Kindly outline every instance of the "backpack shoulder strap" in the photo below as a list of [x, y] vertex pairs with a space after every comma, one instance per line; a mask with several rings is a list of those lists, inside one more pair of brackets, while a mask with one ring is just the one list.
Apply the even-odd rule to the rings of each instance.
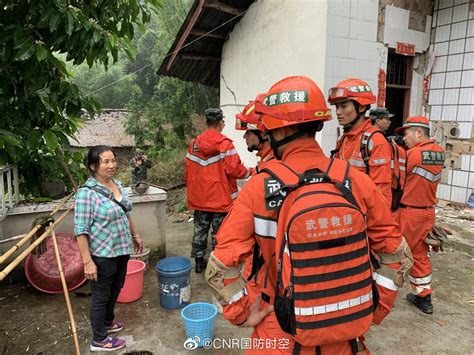
[[378, 130], [376, 130], [372, 132], [364, 131], [361, 136], [360, 150], [361, 156], [366, 166], [366, 174], [370, 173], [369, 172], [369, 163], [371, 152], [370, 144], [369, 144], [372, 138], [376, 133], [381, 134], [386, 141], [390, 144], [392, 153], [392, 160], [394, 156], [394, 149], [391, 143], [382, 131]]
[[334, 150], [330, 151], [330, 157], [332, 158], [336, 157], [335, 156], [339, 151], [344, 140], [346, 136], [343, 134], [340, 139], [341, 140], [337, 141], [336, 148]]
[[121, 207], [124, 212], [127, 213], [129, 212], [126, 207], [114, 197], [112, 193], [111, 195], [108, 194], [104, 191], [96, 186], [91, 187], [84, 185], [80, 187], [82, 188], [83, 187], [88, 188], [96, 192], [109, 199]]
[[264, 197], [267, 198], [275, 195], [279, 193], [283, 189], [293, 189], [299, 186], [299, 175], [292, 169], [284, 163], [275, 161], [274, 163], [272, 162], [265, 167], [261, 172], [265, 172], [269, 174], [279, 182], [281, 186], [279, 189], [273, 191], [268, 195]]
[[326, 174], [332, 180], [336, 187], [343, 195], [346, 200], [350, 203], [356, 207], [360, 209], [359, 205], [354, 197], [352, 193], [352, 186], [351, 181], [348, 176], [349, 174], [350, 164], [346, 161], [341, 160], [332, 158], [328, 167]]

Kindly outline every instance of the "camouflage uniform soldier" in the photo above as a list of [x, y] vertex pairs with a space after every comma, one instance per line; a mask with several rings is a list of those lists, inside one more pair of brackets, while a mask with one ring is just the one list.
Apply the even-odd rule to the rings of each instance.
[[147, 177], [147, 170], [152, 166], [152, 162], [145, 156], [141, 150], [137, 150], [135, 156], [131, 159], [130, 164], [132, 168], [132, 179], [134, 184], [138, 183], [142, 181], [146, 181]]
[[219, 213], [217, 212], [211, 213], [204, 211], [200, 211], [196, 210], [194, 214], [194, 235], [192, 243], [192, 257], [197, 258], [204, 258], [205, 253], [207, 246], [207, 239], [209, 230], [212, 228], [211, 233], [211, 238], [212, 248], [214, 249], [216, 242], [214, 237], [218, 230], [227, 213]]

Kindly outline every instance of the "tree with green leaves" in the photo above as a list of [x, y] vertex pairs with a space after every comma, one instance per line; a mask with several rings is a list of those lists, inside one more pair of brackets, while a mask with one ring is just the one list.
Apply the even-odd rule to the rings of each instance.
[[117, 108], [128, 108], [136, 113], [128, 118], [127, 131], [134, 136], [138, 146], [144, 148], [148, 147], [148, 154], [161, 160], [175, 157], [174, 151], [181, 150], [187, 146], [187, 138], [195, 133], [194, 126], [191, 118], [203, 113], [207, 107], [219, 105], [218, 90], [198, 84], [185, 82], [175, 78], [157, 76], [157, 71], [182, 24], [192, 3], [190, 0], [163, 0], [162, 7], [158, 13], [153, 13], [151, 20], [146, 27], [146, 31], [138, 34], [132, 42], [136, 52], [136, 61], [129, 61], [124, 55], [120, 56], [118, 62], [111, 71], [107, 72], [101, 67], [95, 66], [89, 69], [84, 66], [70, 68], [78, 74], [72, 80], [85, 92], [91, 93], [104, 107]]
[[[150, 21], [151, 11], [158, 9], [159, 0], [126, 0], [85, 2], [77, 0], [4, 0], [0, 9], [0, 90], [0, 164], [18, 164], [21, 177], [23, 191], [36, 192], [38, 184], [38, 178], [61, 170], [57, 153], [67, 142], [67, 136], [73, 136], [81, 122], [79, 114], [82, 108], [93, 114], [100, 108], [92, 96], [86, 96], [68, 79], [72, 75], [59, 54], [65, 55], [66, 60], [78, 65], [85, 62], [90, 68], [95, 62], [106, 67], [118, 60], [119, 52], [123, 52], [133, 59], [135, 52], [131, 44], [137, 27], [144, 31], [144, 25]], [[79, 156], [64, 152], [66, 162], [78, 161]]]

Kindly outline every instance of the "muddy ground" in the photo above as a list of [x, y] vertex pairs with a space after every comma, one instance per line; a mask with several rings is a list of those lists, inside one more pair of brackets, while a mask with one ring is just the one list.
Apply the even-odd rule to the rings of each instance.
[[[404, 298], [409, 289], [405, 287], [400, 293], [396, 307], [381, 326], [373, 327], [367, 335], [367, 344], [372, 354], [474, 354], [473, 320], [474, 302], [474, 259], [466, 254], [453, 250], [440, 254], [433, 255], [435, 292], [433, 296], [435, 311], [434, 315], [425, 315], [407, 304]], [[12, 285], [0, 286], [0, 354], [74, 354], [74, 349], [64, 299], [61, 295], [55, 296], [41, 294], [26, 283], [17, 283]], [[157, 260], [152, 260], [151, 267], [145, 278], [144, 295], [139, 301], [129, 304], [119, 304], [116, 309], [117, 319], [126, 323], [126, 328], [119, 334], [128, 342], [127, 352], [148, 350], [155, 354], [204, 353], [221, 354], [242, 353], [239, 349], [185, 350], [183, 346], [185, 335], [184, 325], [179, 310], [165, 310], [160, 307], [158, 288], [154, 266]], [[189, 256], [191, 247], [192, 223], [182, 222], [183, 218], [178, 218], [181, 222], [175, 223], [168, 219], [167, 232], [167, 256], [180, 255]], [[88, 354], [91, 332], [88, 320], [89, 297], [72, 293], [72, 299], [82, 354]], [[249, 337], [250, 330], [232, 326], [218, 315], [216, 324], [215, 337], [221, 339], [240, 339]], [[191, 272], [191, 288], [192, 302], [211, 300], [202, 275]], [[90, 291], [87, 285], [78, 290], [86, 295]]]

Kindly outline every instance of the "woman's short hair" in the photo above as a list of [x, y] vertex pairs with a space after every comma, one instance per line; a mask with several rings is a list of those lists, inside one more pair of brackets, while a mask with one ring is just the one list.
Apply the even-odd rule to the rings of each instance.
[[[100, 146], [95, 146], [90, 148], [87, 154], [84, 158], [83, 162], [87, 169], [87, 170], [92, 177], [99, 166], [100, 164], [100, 155], [105, 152], [110, 151], [113, 153], [114, 157], [116, 157], [116, 154], [112, 147], [104, 145], [98, 145]], [[90, 168], [93, 166], [94, 170]]]

